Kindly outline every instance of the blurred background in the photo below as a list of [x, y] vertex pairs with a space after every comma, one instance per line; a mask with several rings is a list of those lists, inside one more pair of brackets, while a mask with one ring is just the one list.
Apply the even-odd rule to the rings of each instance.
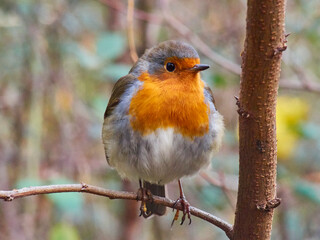
[[[1, 0], [0, 9], [0, 190], [36, 185], [83, 182], [111, 189], [137, 191], [139, 183], [122, 181], [116, 172], [109, 168], [105, 159], [101, 136], [103, 117], [114, 82], [128, 72], [133, 63], [130, 52], [129, 42], [134, 42], [139, 56], [148, 48], [164, 40], [179, 39], [190, 43], [199, 51], [202, 63], [209, 63], [212, 67], [203, 73], [203, 78], [212, 88], [215, 95], [217, 107], [225, 117], [226, 129], [222, 149], [213, 159], [211, 168], [194, 177], [183, 179], [186, 196], [191, 204], [233, 223], [236, 199], [238, 164], [237, 114], [234, 96], [239, 94], [240, 57], [245, 35], [246, 1], [227, 1], [211, 0], [193, 1], [135, 0], [134, 19], [127, 19], [127, 0], [57, 0], [53, 1], [23, 0], [19, 1]], [[294, 0], [287, 3], [286, 32], [291, 34], [288, 38], [288, 50], [284, 51], [277, 112], [278, 144], [278, 196], [282, 198], [282, 204], [275, 212], [272, 240], [320, 239], [320, 78], [320, 2], [316, 0]], [[175, 239], [227, 239], [222, 230], [194, 217], [192, 226], [175, 224], [170, 231], [170, 224], [174, 214], [169, 209], [166, 216], [147, 220], [138, 217], [138, 203], [133, 201], [113, 200], [87, 194], [68, 193], [30, 197], [9, 202], [0, 202], [0, 239], [32, 240], [37, 239], [62, 240], [96, 239], [148, 240]], [[169, 198], [174, 199], [178, 197], [178, 183], [168, 185]]]

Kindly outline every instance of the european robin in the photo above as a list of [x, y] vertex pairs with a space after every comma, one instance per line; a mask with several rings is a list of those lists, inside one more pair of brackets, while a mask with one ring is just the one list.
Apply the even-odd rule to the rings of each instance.
[[[204, 167], [208, 166], [213, 153], [220, 145], [223, 133], [223, 119], [216, 109], [212, 91], [200, 77], [200, 72], [210, 67], [200, 63], [199, 56], [195, 49], [188, 44], [179, 41], [169, 40], [161, 43], [153, 48], [146, 50], [142, 57], [136, 62], [128, 74], [117, 81], [113, 89], [112, 94], [105, 112], [102, 135], [106, 156], [108, 163], [117, 170], [121, 177], [131, 180], [139, 180], [140, 186], [139, 193], [165, 197], [165, 189], [164, 185], [174, 180], [178, 180], [180, 191], [180, 198], [176, 201], [181, 204], [184, 210], [181, 225], [187, 215], [191, 223], [189, 205], [186, 200], [181, 185], [180, 178], [194, 174]], [[145, 218], [153, 214], [160, 215], [165, 214], [166, 207], [149, 202], [142, 201], [140, 211]], [[174, 220], [179, 216], [177, 212]]]

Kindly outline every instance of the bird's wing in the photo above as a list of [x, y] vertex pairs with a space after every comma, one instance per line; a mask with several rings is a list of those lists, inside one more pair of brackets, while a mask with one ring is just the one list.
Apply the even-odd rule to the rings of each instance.
[[216, 108], [215, 103], [215, 101], [212, 90], [211, 89], [209, 86], [205, 86], [204, 90], [205, 89], [206, 90], [210, 97], [210, 100], [214, 105]]
[[129, 74], [119, 79], [114, 86], [112, 92], [108, 105], [104, 114], [104, 122], [102, 132], [102, 138], [104, 145], [106, 158], [108, 162], [110, 164], [108, 152], [108, 147], [110, 139], [110, 129], [107, 127], [109, 123], [109, 118], [112, 114], [115, 108], [117, 107], [121, 100], [122, 95], [123, 95], [128, 88], [138, 80], [131, 74]]
[[119, 79], [114, 86], [112, 92], [108, 105], [104, 114], [104, 119], [108, 118], [112, 113], [115, 108], [116, 108], [120, 101], [121, 97], [126, 90], [127, 89], [137, 80], [132, 74], [129, 74]]

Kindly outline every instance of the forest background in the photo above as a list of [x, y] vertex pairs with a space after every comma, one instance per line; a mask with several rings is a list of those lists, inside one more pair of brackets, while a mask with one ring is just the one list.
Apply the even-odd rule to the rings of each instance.
[[[127, 20], [127, 2], [111, 0], [89, 1], [39, 1], [33, 0], [13, 1], [5, 0], [0, 3], [0, 189], [4, 190], [34, 185], [83, 182], [111, 189], [137, 191], [138, 183], [125, 182], [106, 164], [101, 137], [101, 129], [104, 111], [114, 83], [129, 71], [133, 63], [129, 45], [134, 39], [138, 57], [148, 48], [166, 39], [178, 39], [189, 42], [199, 51], [202, 63], [210, 64], [211, 68], [203, 73], [203, 78], [213, 89], [218, 109], [225, 118], [226, 131], [221, 150], [213, 159], [211, 168], [194, 177], [184, 179], [185, 191], [191, 204], [233, 223], [236, 196], [238, 168], [238, 118], [234, 96], [238, 96], [240, 67], [245, 31], [246, 1], [189, 0], [183, 1], [137, 0], [132, 25]], [[320, 114], [320, 66], [320, 4], [317, 0], [300, 1], [296, 0], [287, 2], [286, 23], [286, 32], [291, 34], [288, 38], [288, 48], [283, 56], [277, 112], [278, 150], [278, 196], [282, 198], [282, 203], [275, 213], [272, 240], [318, 239], [320, 235]], [[170, 225], [173, 214], [169, 211], [165, 217], [146, 220], [138, 217], [139, 203], [119, 200], [111, 201], [104, 198], [74, 193], [64, 193], [16, 200], [10, 203], [0, 201], [0, 239], [67, 239], [71, 240], [84, 239], [227, 239], [222, 231], [194, 217], [192, 226], [174, 226], [170, 232]], [[168, 188], [170, 198], [174, 199], [178, 197], [177, 184], [173, 182]], [[127, 36], [133, 30], [133, 39]]]

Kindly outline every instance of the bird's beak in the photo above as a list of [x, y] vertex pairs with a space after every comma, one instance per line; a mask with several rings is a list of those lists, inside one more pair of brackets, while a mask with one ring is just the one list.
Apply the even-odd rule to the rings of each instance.
[[198, 72], [201, 71], [208, 69], [210, 66], [206, 64], [197, 64], [193, 66], [190, 70]]

